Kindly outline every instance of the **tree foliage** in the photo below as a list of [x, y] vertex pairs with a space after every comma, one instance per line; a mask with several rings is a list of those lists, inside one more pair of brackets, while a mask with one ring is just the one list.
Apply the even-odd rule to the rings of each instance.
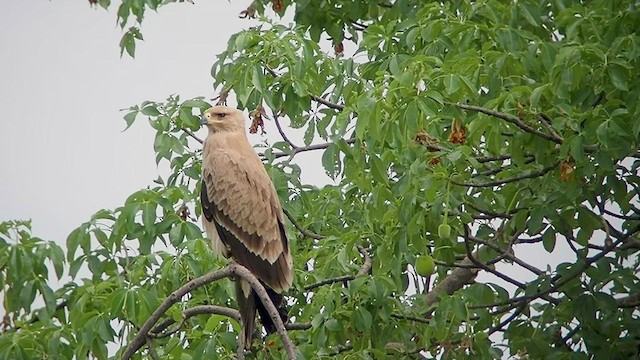
[[[291, 323], [288, 332], [301, 359], [326, 358], [500, 358], [508, 354], [518, 358], [580, 359], [637, 357], [640, 340], [638, 260], [640, 221], [639, 195], [640, 85], [640, 12], [637, 1], [480, 1], [256, 0], [241, 15], [259, 18], [259, 24], [232, 36], [210, 71], [222, 100], [234, 95], [239, 107], [251, 111], [252, 131], [268, 116], [277, 124], [283, 139], [260, 150], [287, 212], [295, 267], [294, 288], [287, 293]], [[161, 102], [148, 101], [131, 108], [124, 118], [129, 126], [139, 116], [148, 117], [155, 132], [156, 161], [169, 163], [171, 176], [157, 179], [155, 187], [134, 192], [117, 210], [100, 210], [68, 236], [66, 258], [61, 247], [31, 236], [28, 222], [5, 222], [0, 227], [0, 282], [6, 313], [0, 341], [0, 359], [108, 357], [108, 348], [117, 349], [116, 359], [162, 301], [188, 281], [224, 266], [225, 261], [213, 258], [196, 218], [199, 214], [200, 145], [196, 136], [199, 114], [211, 105], [203, 98], [185, 100], [175, 95]], [[240, 327], [233, 312], [221, 313], [208, 306], [235, 307], [231, 283], [225, 279], [197, 288], [170, 308], [133, 358], [226, 358], [235, 355]], [[120, 49], [133, 57], [145, 13], [175, 1], [123, 0], [116, 13], [124, 33]], [[338, 185], [312, 186], [300, 182], [300, 169], [321, 164], [296, 164], [296, 155], [306, 151], [322, 151], [322, 168]], [[257, 359], [285, 358], [280, 340], [275, 336], [254, 345]], [[305, 132], [302, 139], [290, 139], [282, 120]], [[436, 265], [433, 273], [413, 270], [418, 258]], [[49, 274], [53, 267], [58, 278], [71, 279], [54, 292]], [[563, 257], [562, 263], [547, 265], [547, 253]], [[295, 18], [289, 27], [277, 22], [282, 14]], [[80, 269], [89, 269], [90, 278], [77, 278]], [[93, 0], [106, 8], [110, 0]], [[44, 300], [44, 306], [34, 306], [35, 298]]]

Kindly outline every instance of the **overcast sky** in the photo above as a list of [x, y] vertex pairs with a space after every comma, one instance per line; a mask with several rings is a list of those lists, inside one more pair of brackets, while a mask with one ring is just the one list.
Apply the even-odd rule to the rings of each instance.
[[[53, 0], [49, 1], [13, 1], [4, 3], [0, 18], [0, 106], [3, 110], [3, 118], [0, 122], [0, 167], [2, 174], [0, 181], [0, 221], [11, 219], [33, 219], [34, 234], [63, 244], [69, 232], [101, 208], [114, 208], [122, 204], [128, 195], [151, 184], [158, 174], [152, 146], [155, 131], [149, 127], [146, 118], [140, 117], [132, 128], [125, 132], [121, 109], [148, 100], [164, 100], [169, 94], [179, 94], [184, 98], [214, 95], [210, 70], [216, 55], [224, 50], [229, 36], [256, 23], [236, 17], [250, 1], [196, 1], [195, 5], [187, 3], [172, 4], [160, 9], [159, 13], [147, 12], [142, 28], [145, 42], [139, 43], [135, 60], [120, 55], [118, 46], [122, 32], [116, 25], [116, 5], [108, 11], [90, 7], [88, 1]], [[263, 139], [256, 135], [251, 140], [258, 143]]]

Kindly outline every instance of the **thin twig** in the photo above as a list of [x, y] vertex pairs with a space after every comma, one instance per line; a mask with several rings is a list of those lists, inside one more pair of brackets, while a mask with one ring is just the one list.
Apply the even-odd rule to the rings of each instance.
[[[287, 157], [291, 157], [296, 154], [309, 151], [325, 149], [331, 145], [336, 143], [334, 142], [327, 142], [323, 143], [306, 146], [300, 147], [295, 148], [291, 153], [281, 152], [276, 152], [272, 153], [275, 158]], [[355, 143], [356, 139], [355, 138], [343, 139], [347, 144], [351, 144]], [[264, 157], [264, 154], [260, 154], [260, 155]]]
[[464, 225], [464, 241], [466, 250], [466, 254], [469, 259], [476, 265], [481, 269], [486, 271], [522, 289], [525, 289], [525, 285], [522, 283], [484, 264], [475, 258], [472, 249], [470, 242], [471, 237], [468, 226]]
[[484, 307], [491, 307], [502, 306], [523, 301], [529, 302], [549, 294], [560, 290], [560, 288], [582, 274], [582, 273], [594, 263], [605, 256], [634, 234], [640, 230], [640, 225], [637, 225], [626, 234], [618, 239], [610, 245], [605, 247], [601, 252], [589, 258], [585, 259], [584, 264], [572, 273], [555, 279], [557, 282], [545, 290], [529, 295], [525, 295], [514, 297], [505, 301], [482, 305]]
[[467, 110], [478, 112], [497, 118], [504, 120], [515, 125], [524, 131], [559, 144], [563, 144], [561, 140], [551, 135], [538, 130], [531, 127], [518, 118], [514, 116], [478, 106], [459, 103], [452, 104], [462, 109]]
[[205, 143], [204, 142], [204, 141], [194, 134], [191, 130], [183, 128], [182, 129], [183, 131], [191, 137], [197, 141], [201, 144]]
[[[509, 260], [513, 262], [530, 271], [536, 275], [540, 276], [545, 274], [544, 271], [540, 270], [533, 266], [525, 262], [513, 255], [510, 251], [506, 251], [497, 245], [489, 241], [470, 235], [469, 239], [475, 242], [489, 247], [502, 254]], [[514, 240], [517, 242], [517, 239]]]
[[284, 209], [283, 210], [284, 213], [294, 226], [302, 235], [313, 239], [318, 240], [325, 238], [325, 236], [312, 232], [306, 229], [300, 225], [300, 224], [293, 216], [288, 210]]
[[288, 137], [284, 131], [281, 125], [279, 120], [279, 116], [280, 114], [274, 111], [273, 114], [274, 121], [276, 125], [278, 131], [285, 142], [289, 144], [291, 148], [295, 151], [295, 149], [300, 148], [294, 144]]
[[351, 281], [358, 277], [365, 275], [370, 271], [372, 266], [372, 262], [368, 251], [363, 247], [357, 244], [357, 248], [364, 260], [362, 265], [356, 275], [347, 275], [334, 278], [327, 279], [305, 286], [304, 289], [305, 291], [309, 291], [322, 286], [335, 283], [342, 282]]
[[[214, 305], [198, 305], [187, 309], [182, 314], [182, 319], [185, 320], [191, 317], [204, 314], [214, 314], [226, 316], [234, 320], [239, 323], [241, 323], [240, 314], [238, 310], [231, 308]], [[162, 333], [163, 331], [176, 322], [173, 318], [169, 317], [150, 330], [149, 334], [154, 337], [165, 337], [169, 335], [166, 333]]]
[[558, 166], [558, 164], [561, 162], [557, 161], [551, 165], [544, 168], [538, 171], [531, 172], [521, 175], [509, 178], [491, 181], [480, 183], [468, 183], [451, 180], [451, 184], [452, 183], [459, 186], [480, 188], [487, 187], [494, 187], [504, 185], [510, 183], [515, 182], [526, 179], [531, 179], [542, 176], [549, 172]]
[[311, 99], [314, 100], [314, 101], [333, 109], [341, 111], [345, 108], [345, 105], [333, 103], [318, 96], [312, 94]]
[[553, 129], [551, 120], [546, 114], [542, 113], [539, 113], [536, 115], [538, 119], [543, 125], [551, 135], [561, 142], [564, 142], [564, 138], [561, 136]]
[[526, 307], [527, 303], [528, 302], [522, 302], [516, 310], [507, 318], [496, 325], [491, 327], [488, 332], [488, 336], [500, 330], [506, 325], [512, 321], [522, 313]]

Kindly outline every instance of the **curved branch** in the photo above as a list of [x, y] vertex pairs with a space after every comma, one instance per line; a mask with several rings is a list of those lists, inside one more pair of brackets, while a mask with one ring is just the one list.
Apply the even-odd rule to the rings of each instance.
[[[232, 263], [221, 269], [211, 272], [190, 281], [169, 295], [165, 301], [160, 305], [146, 321], [125, 350], [122, 356], [122, 360], [129, 360], [146, 342], [150, 335], [150, 331], [162, 316], [171, 306], [179, 301], [183, 296], [200, 287], [221, 279], [235, 275], [241, 277], [250, 284], [266, 308], [281, 338], [289, 359], [295, 360], [296, 356], [295, 352], [295, 348], [288, 336], [287, 332], [275, 306], [270, 299], [266, 291], [257, 278], [241, 265], [236, 263]], [[193, 313], [192, 316], [201, 311], [216, 311], [234, 318], [239, 317], [239, 313], [234, 312], [227, 308], [219, 307], [210, 307], [197, 307], [190, 309]], [[170, 325], [167, 320], [156, 327], [158, 330], [167, 323], [165, 327]], [[243, 345], [241, 341], [239, 345]]]
[[210, 272], [202, 276], [190, 281], [169, 295], [165, 301], [156, 309], [143, 325], [123, 353], [122, 360], [127, 360], [131, 358], [135, 352], [141, 348], [145, 343], [150, 330], [160, 318], [171, 306], [179, 301], [183, 296], [200, 287], [218, 280], [224, 278], [231, 276], [234, 272], [235, 268], [233, 263], [219, 270]]
[[[296, 360], [296, 355], [295, 346], [289, 337], [287, 331], [275, 305], [274, 305], [264, 287], [256, 277], [246, 268], [239, 264], [236, 263], [229, 266], [233, 266], [234, 273], [242, 278], [249, 283], [265, 307], [270, 317], [273, 322], [285, 348], [287, 355], [290, 360]], [[240, 339], [243, 336], [239, 336]]]
[[[183, 321], [191, 317], [204, 314], [214, 314], [226, 316], [234, 320], [239, 323], [241, 323], [240, 314], [238, 310], [231, 308], [212, 305], [198, 305], [185, 310], [182, 314]], [[149, 333], [152, 337], [158, 337], [156, 338], [165, 337], [171, 335], [170, 333], [162, 333], [163, 331], [176, 322], [173, 318], [168, 318], [153, 328]]]
[[281, 136], [284, 141], [289, 144], [289, 145], [294, 151], [300, 147], [296, 145], [288, 138], [288, 137], [284, 131], [280, 123], [279, 118], [280, 113], [276, 113], [274, 110], [273, 115], [274, 121], [276, 125], [277, 129]]

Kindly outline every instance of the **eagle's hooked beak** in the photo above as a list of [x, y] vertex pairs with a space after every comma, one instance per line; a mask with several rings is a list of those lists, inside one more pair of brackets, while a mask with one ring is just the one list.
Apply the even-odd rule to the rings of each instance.
[[200, 120], [200, 124], [203, 125], [203, 126], [208, 124], [208, 121], [204, 115], [205, 114], [201, 115]]

